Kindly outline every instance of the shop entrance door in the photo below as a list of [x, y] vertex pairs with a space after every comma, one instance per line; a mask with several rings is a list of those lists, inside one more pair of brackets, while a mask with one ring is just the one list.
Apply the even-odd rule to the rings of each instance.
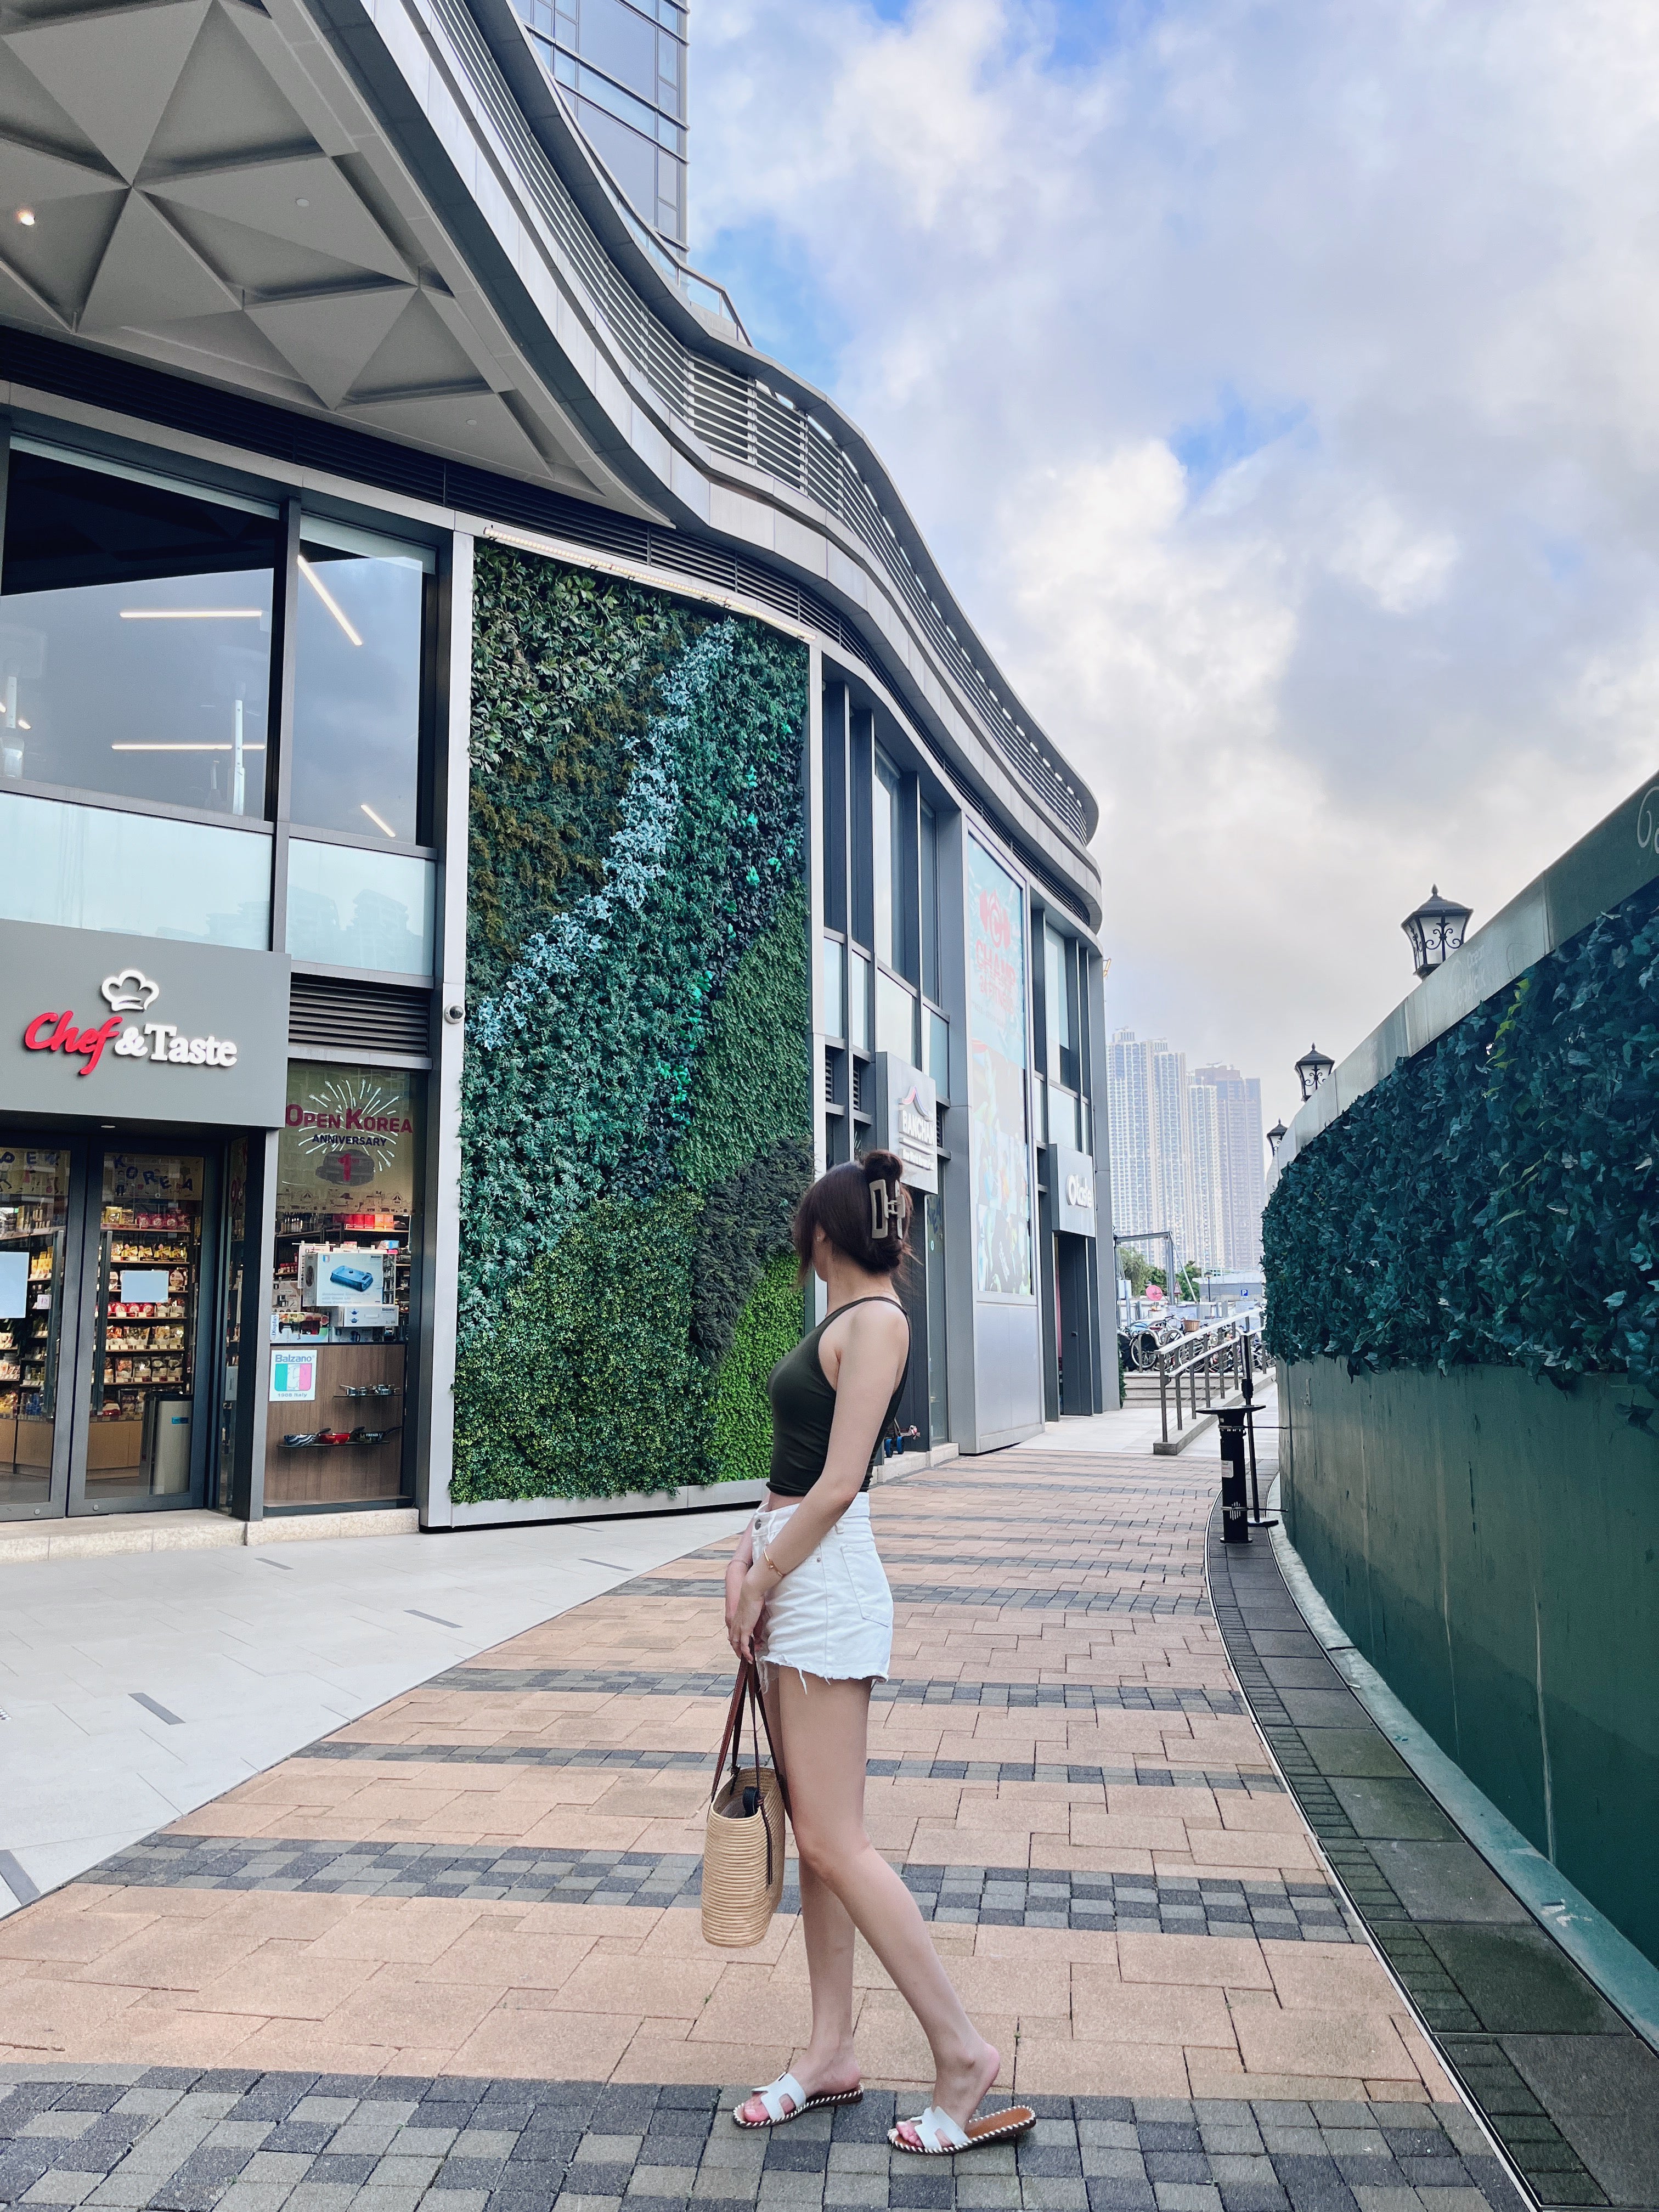
[[50, 1134], [7, 1135], [0, 1140], [0, 1521], [62, 1516], [66, 1509], [70, 1474], [76, 1297], [81, 1270], [85, 1150], [78, 1142]]
[[196, 1135], [94, 1146], [88, 1160], [76, 1385], [79, 1408], [72, 1438], [69, 1508], [71, 1513], [126, 1512], [202, 1503], [210, 1427], [211, 1335], [216, 1238], [210, 1232], [219, 1178], [217, 1151]]

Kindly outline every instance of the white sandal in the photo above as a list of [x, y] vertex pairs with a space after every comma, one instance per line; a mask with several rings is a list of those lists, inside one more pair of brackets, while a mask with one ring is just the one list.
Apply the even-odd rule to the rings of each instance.
[[[770, 2084], [757, 2087], [750, 2095], [760, 2099], [769, 2117], [763, 2123], [744, 2118], [742, 2104], [733, 2108], [732, 2117], [737, 2125], [748, 2130], [781, 2125], [813, 2110], [860, 2102], [864, 2094], [861, 2087], [842, 2092], [820, 2093], [809, 2097], [793, 2074], [786, 2071]], [[786, 2112], [783, 2109], [783, 2099], [792, 2100], [794, 2110]]]
[[[894, 2148], [914, 2155], [945, 2156], [991, 2143], [1020, 2139], [1036, 2125], [1036, 2114], [1029, 2107], [1018, 2106], [969, 2121], [966, 2131], [946, 2112], [931, 2105], [919, 2116], [900, 2122], [888, 2133], [888, 2140]], [[910, 2126], [920, 2138], [920, 2148], [901, 2139], [899, 2126]]]

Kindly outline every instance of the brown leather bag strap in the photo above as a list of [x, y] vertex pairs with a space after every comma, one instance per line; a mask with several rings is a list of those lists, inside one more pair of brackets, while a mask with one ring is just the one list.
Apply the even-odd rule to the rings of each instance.
[[736, 1680], [729, 1703], [710, 1793], [711, 1802], [718, 1792], [726, 1767], [728, 1750], [732, 1753], [732, 1771], [735, 1775], [738, 1759], [738, 1746], [735, 1739], [740, 1735], [742, 1705], [752, 1671], [750, 1661], [740, 1660]]
[[[769, 1717], [758, 1687], [757, 1670], [751, 1693], [755, 1709], [758, 1713], [761, 1725], [764, 1731], [772, 1766], [776, 1776], [785, 1811], [792, 1818], [787, 1776], [770, 1732]], [[757, 1765], [758, 1765], [758, 1748], [757, 1743]]]

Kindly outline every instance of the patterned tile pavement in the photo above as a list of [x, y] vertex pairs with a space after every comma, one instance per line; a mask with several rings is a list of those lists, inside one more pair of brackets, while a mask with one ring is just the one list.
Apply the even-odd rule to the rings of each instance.
[[[1042, 2212], [1512, 2212], [1520, 2203], [1338, 1892], [1294, 1801], [1282, 1790], [1231, 1672], [1201, 1583], [1211, 1480], [1148, 1455], [1044, 1451], [1041, 1443], [882, 1487], [873, 1510], [898, 1596], [893, 1679], [872, 1705], [869, 1826], [930, 1914], [946, 1965], [1005, 2057], [1001, 2087], [1037, 2103], [1042, 2124], [1029, 2143], [938, 2164], [890, 2159], [884, 2128], [927, 2079], [926, 2045], [862, 1946], [855, 1974], [866, 2102], [758, 2139], [731, 2127], [722, 2105], [787, 2063], [806, 2033], [805, 1964], [793, 1891], [763, 1944], [735, 1954], [704, 1946], [695, 1899], [708, 1759], [729, 1674], [707, 1552], [563, 1614], [401, 1696], [0, 1925], [0, 2202], [211, 2212], [658, 2212], [673, 2205], [1042, 2208]], [[948, 1584], [915, 1584], [915, 1568], [950, 1565]]]

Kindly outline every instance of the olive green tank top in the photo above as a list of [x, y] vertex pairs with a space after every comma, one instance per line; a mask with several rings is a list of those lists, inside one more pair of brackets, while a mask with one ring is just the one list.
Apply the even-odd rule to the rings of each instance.
[[[822, 1474], [828, 1451], [837, 1393], [823, 1373], [818, 1354], [820, 1338], [830, 1322], [860, 1304], [887, 1303], [904, 1310], [898, 1300], [873, 1297], [849, 1302], [825, 1318], [773, 1368], [767, 1385], [773, 1413], [773, 1441], [769, 1486], [775, 1495], [804, 1498]], [[906, 1364], [884, 1415], [880, 1434], [884, 1435], [896, 1413], [908, 1370], [908, 1350]], [[868, 1489], [874, 1460], [860, 1489]]]

